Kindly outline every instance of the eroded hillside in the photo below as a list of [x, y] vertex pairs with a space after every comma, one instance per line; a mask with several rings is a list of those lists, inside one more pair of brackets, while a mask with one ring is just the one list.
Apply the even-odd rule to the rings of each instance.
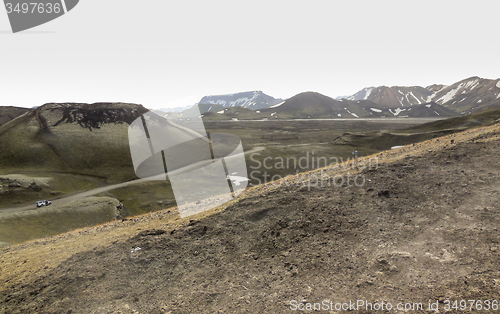
[[[494, 125], [413, 145], [372, 156], [380, 159], [378, 167], [350, 173], [363, 176], [365, 184], [349, 184], [333, 180], [330, 185], [316, 186], [309, 180], [321, 175], [320, 170], [298, 178], [287, 178], [295, 184], [274, 183], [249, 189], [239, 201], [204, 218], [196, 217], [190, 221], [175, 218], [175, 212], [161, 212], [8, 248], [1, 249], [2, 281], [0, 308], [9, 313], [169, 313], [217, 312], [232, 313], [289, 313], [291, 301], [308, 302], [363, 300], [396, 303], [438, 301], [442, 311], [447, 299], [498, 300], [499, 296], [500, 212], [498, 176], [500, 172], [497, 155], [500, 144], [500, 126]], [[341, 168], [322, 172], [324, 176], [345, 173]]]

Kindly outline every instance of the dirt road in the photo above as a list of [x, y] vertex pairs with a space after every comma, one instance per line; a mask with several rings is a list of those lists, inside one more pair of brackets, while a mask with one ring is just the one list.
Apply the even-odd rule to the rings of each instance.
[[[97, 195], [108, 191], [124, 187], [143, 183], [156, 180], [165, 180], [165, 174], [151, 177], [133, 180], [117, 184], [97, 188], [87, 191], [52, 200], [52, 206], [58, 206], [67, 203], [67, 202], [76, 200], [91, 196]], [[7, 213], [21, 212], [36, 209], [35, 202], [31, 204], [18, 207], [4, 208], [0, 208], [0, 215]], [[209, 160], [210, 161], [202, 161], [176, 170], [171, 172], [171, 175], [179, 174], [197, 169], [213, 162]], [[245, 155], [261, 151], [265, 149], [265, 147], [258, 146], [244, 153]], [[237, 154], [227, 158], [225, 159], [239, 156], [241, 154]]]

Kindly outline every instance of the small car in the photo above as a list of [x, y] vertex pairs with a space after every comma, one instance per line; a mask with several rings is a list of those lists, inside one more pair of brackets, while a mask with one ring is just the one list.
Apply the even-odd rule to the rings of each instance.
[[48, 205], [52, 204], [52, 202], [48, 200], [44, 200], [40, 201], [37, 201], [36, 204], [37, 208], [44, 206], [48, 206]]

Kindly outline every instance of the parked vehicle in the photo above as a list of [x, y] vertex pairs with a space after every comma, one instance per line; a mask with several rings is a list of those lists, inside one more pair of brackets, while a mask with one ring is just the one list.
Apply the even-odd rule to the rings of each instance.
[[48, 200], [44, 200], [40, 201], [37, 201], [36, 204], [37, 208], [44, 206], [48, 206], [48, 205], [52, 204], [52, 202]]

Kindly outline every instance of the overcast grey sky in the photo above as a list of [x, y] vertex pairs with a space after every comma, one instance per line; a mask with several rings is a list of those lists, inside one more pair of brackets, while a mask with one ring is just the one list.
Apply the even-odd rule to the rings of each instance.
[[60, 18], [23, 33], [12, 34], [5, 9], [0, 9], [0, 104], [30, 107], [49, 102], [83, 102], [116, 101], [139, 103], [149, 108], [157, 108], [195, 102], [205, 95], [260, 90], [274, 97], [287, 98], [304, 91], [316, 91], [332, 97], [354, 93], [364, 87], [383, 85], [428, 85], [436, 83], [449, 84], [471, 76], [479, 76], [492, 79], [500, 77], [499, 46], [500, 27], [498, 21], [500, 4], [497, 0], [468, 2], [458, 1], [291, 1], [254, 0], [250, 1], [80, 0], [78, 6]]

